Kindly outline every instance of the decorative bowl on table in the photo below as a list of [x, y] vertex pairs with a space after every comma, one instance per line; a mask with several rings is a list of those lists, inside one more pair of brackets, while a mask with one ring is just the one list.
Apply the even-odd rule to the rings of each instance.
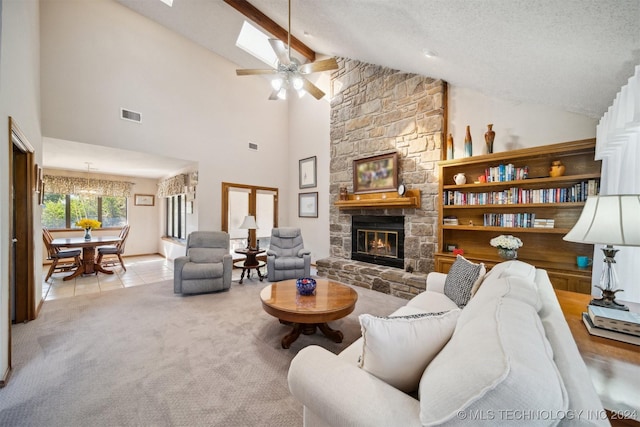
[[315, 291], [316, 287], [316, 281], [312, 278], [300, 278], [296, 280], [296, 286], [299, 294], [303, 296], [313, 295]]

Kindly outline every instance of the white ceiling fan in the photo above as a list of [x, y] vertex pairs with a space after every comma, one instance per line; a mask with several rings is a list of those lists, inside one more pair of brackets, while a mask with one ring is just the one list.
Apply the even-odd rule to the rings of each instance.
[[295, 90], [299, 96], [303, 96], [306, 91], [317, 99], [324, 97], [325, 93], [307, 79], [305, 75], [317, 72], [333, 70], [339, 68], [335, 58], [317, 61], [310, 63], [302, 64], [295, 58], [291, 58], [291, 0], [288, 0], [288, 17], [287, 44], [278, 39], [270, 38], [269, 42], [278, 59], [277, 65], [277, 69], [240, 69], [236, 70], [237, 76], [269, 74], [277, 74], [278, 76], [270, 82], [273, 90], [268, 100], [286, 99], [288, 90]]

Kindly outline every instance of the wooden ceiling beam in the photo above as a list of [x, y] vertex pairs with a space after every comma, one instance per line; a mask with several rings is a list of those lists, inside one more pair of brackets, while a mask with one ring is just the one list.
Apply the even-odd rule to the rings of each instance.
[[[223, 0], [228, 4], [237, 10], [243, 15], [286, 44], [288, 43], [288, 34], [287, 30], [283, 28], [251, 4], [246, 0]], [[311, 62], [315, 61], [316, 55], [314, 51], [292, 35], [291, 36], [291, 48], [298, 52]]]

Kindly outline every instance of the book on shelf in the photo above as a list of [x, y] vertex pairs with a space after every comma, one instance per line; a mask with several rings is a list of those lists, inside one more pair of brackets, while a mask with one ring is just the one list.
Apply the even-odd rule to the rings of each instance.
[[443, 218], [443, 224], [446, 225], [459, 225], [458, 218], [454, 216], [447, 216]]
[[584, 312], [583, 311], [582, 316], [583, 321], [589, 333], [592, 335], [615, 340], [632, 344], [640, 346], [640, 337], [608, 329], [598, 327], [594, 325], [588, 313]]
[[593, 324], [597, 327], [633, 335], [640, 337], [640, 314], [632, 312], [604, 307], [589, 305], [588, 308], [588, 314]]

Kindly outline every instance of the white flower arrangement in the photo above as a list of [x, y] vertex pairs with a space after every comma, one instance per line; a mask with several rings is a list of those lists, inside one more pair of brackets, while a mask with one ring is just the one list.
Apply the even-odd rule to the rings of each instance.
[[518, 238], [511, 235], [501, 235], [490, 240], [491, 246], [499, 248], [506, 249], [515, 250], [523, 246], [522, 241]]

